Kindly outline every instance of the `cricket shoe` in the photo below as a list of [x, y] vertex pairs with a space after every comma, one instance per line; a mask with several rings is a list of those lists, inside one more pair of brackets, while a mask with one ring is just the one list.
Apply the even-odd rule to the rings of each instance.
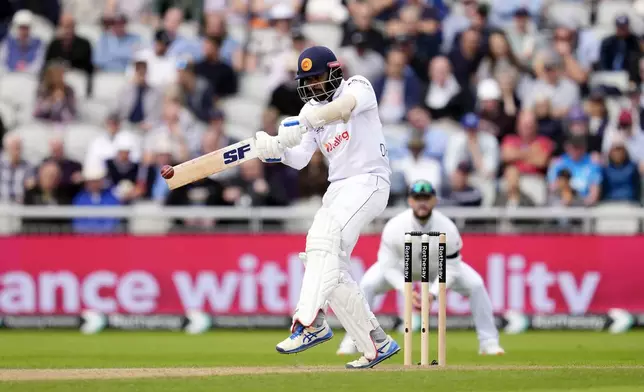
[[325, 320], [321, 327], [310, 327], [306, 328], [302, 325], [298, 323], [290, 336], [281, 342], [277, 344], [276, 349], [280, 354], [292, 354], [301, 352], [325, 342], [329, 340], [333, 337], [333, 333]]
[[368, 360], [365, 356], [363, 356], [356, 360], [346, 364], [345, 367], [349, 369], [359, 369], [372, 368], [378, 364], [398, 353], [400, 349], [399, 345], [389, 336], [387, 336], [387, 339], [380, 343], [375, 344], [377, 353], [376, 354], [376, 358], [372, 360]]
[[359, 353], [359, 352], [352, 339], [347, 335], [342, 341], [337, 351], [336, 352], [337, 355], [354, 355]]
[[500, 346], [496, 340], [490, 340], [481, 343], [479, 350], [479, 355], [494, 356], [504, 355], [505, 353], [504, 349]]

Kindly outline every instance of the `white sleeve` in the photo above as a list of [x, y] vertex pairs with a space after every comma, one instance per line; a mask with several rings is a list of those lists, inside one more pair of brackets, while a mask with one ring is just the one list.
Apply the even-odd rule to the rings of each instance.
[[394, 221], [390, 221], [384, 228], [381, 238], [380, 246], [378, 252], [378, 262], [381, 266], [385, 277], [388, 282], [395, 290], [400, 291], [404, 290], [404, 279], [402, 271], [402, 257], [403, 237], [401, 237], [400, 230], [396, 229]]
[[450, 138], [451, 140], [448, 141], [446, 151], [443, 159], [444, 163], [445, 173], [450, 174], [454, 172], [460, 162], [461, 158], [462, 141], [464, 140], [464, 135], [457, 134]]
[[485, 169], [487, 173], [496, 173], [498, 169], [498, 165], [500, 161], [499, 145], [495, 137], [490, 135], [485, 135], [489, 137], [487, 142], [486, 140], [486, 146], [483, 159]]
[[282, 163], [295, 169], [300, 170], [306, 166], [307, 166], [312, 156], [315, 152], [317, 148], [317, 144], [315, 140], [313, 132], [308, 132], [303, 135], [301, 143], [295, 147], [285, 150]]
[[365, 111], [377, 108], [377, 101], [375, 93], [371, 84], [365, 77], [357, 75], [347, 79], [346, 93], [353, 95], [356, 100], [356, 105], [351, 114], [353, 116]]

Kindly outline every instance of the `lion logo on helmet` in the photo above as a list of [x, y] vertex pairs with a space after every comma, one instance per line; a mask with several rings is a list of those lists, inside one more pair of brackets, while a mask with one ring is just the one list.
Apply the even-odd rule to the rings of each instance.
[[311, 59], [307, 58], [304, 58], [301, 62], [300, 67], [301, 65], [301, 69], [305, 72], [309, 71], [312, 67], [312, 63]]

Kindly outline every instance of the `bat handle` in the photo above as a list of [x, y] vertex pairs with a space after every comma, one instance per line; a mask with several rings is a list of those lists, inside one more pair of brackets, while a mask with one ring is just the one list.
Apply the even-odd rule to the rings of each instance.
[[[297, 120], [290, 120], [292, 121], [285, 122], [283, 125], [283, 126], [288, 127], [292, 126], [296, 126], [300, 125], [300, 122]], [[302, 134], [305, 134], [309, 130], [305, 127], [302, 127]]]

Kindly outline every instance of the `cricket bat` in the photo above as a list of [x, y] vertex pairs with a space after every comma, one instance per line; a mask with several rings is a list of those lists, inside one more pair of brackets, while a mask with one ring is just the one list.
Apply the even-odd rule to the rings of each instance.
[[[198, 157], [180, 164], [173, 167], [174, 173], [171, 178], [164, 179], [171, 191], [183, 186], [239, 165], [251, 159], [257, 158], [257, 153], [255, 145], [255, 138], [252, 137], [226, 147]], [[284, 126], [290, 126], [299, 125], [298, 121], [292, 121], [284, 124]]]

